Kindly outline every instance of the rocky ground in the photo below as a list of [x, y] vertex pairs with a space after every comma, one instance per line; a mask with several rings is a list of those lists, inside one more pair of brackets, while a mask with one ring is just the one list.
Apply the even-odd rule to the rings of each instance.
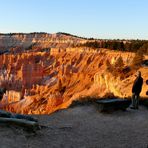
[[38, 119], [40, 124], [46, 126], [37, 132], [36, 134], [25, 131], [20, 128], [16, 127], [1, 125], [0, 128], [0, 140], [1, 138], [0, 147], [3, 148], [47, 148], [147, 148], [148, 146], [148, 113], [147, 115], [148, 110], [141, 105], [139, 110], [133, 110], [129, 109], [124, 112], [120, 111], [106, 114], [99, 113], [95, 105], [86, 105], [84, 106], [78, 106], [57, 112], [50, 115], [44, 115], [34, 116]]

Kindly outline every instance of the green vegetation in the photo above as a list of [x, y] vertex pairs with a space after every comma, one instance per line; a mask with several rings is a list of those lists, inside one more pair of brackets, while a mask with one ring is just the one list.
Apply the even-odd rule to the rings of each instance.
[[[146, 54], [148, 54], [148, 40], [118, 40], [120, 39], [114, 40], [99, 39], [89, 38], [82, 37], [75, 35], [73, 35], [69, 33], [61, 32], [56, 33], [59, 34], [60, 34], [68, 36], [77, 38], [86, 40], [86, 42], [85, 43], [81, 43], [76, 45], [73, 45], [73, 47], [87, 47], [96, 49], [97, 48], [105, 48], [113, 50], [121, 51], [125, 51], [134, 52], [141, 51]], [[0, 35], [12, 36], [15, 35], [25, 35], [29, 34], [30, 35], [41, 34], [45, 35], [49, 33], [43, 32], [33, 32], [31, 33], [8, 33], [6, 34], [0, 33]], [[32, 48], [32, 44], [30, 48], [29, 46], [29, 49]], [[34, 45], [33, 46], [34, 48]]]
[[94, 38], [90, 38], [82, 37], [75, 35], [73, 35], [69, 33], [61, 32], [56, 33], [59, 34], [60, 34], [73, 37], [87, 40], [96, 40]]
[[148, 54], [148, 41], [146, 40], [97, 40], [93, 41], [88, 41], [85, 43], [77, 45], [77, 47], [83, 47], [98, 48], [105, 48], [113, 50], [124, 51], [134, 52], [141, 51], [146, 54]]
[[101, 39], [87, 38], [78, 36], [63, 32], [59, 32], [56, 34], [62, 34], [68, 36], [70, 36], [82, 39], [89, 40], [85, 43], [84, 43], [76, 45], [76, 47], [87, 47], [96, 49], [97, 48], [105, 48], [113, 50], [123, 51], [136, 52], [141, 51], [146, 54], [148, 54], [148, 40], [118, 40], [120, 39], [114, 40], [109, 40]]

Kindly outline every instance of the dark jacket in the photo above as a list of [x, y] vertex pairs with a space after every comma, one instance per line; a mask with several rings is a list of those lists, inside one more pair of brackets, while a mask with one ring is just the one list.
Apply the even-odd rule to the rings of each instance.
[[139, 95], [142, 89], [143, 82], [143, 78], [140, 76], [136, 78], [133, 85], [132, 89], [132, 93], [134, 93], [138, 95]]

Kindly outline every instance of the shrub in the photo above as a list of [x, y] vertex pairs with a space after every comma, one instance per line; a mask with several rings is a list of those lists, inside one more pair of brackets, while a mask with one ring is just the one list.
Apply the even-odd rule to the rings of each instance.
[[142, 63], [144, 58], [143, 52], [139, 51], [135, 53], [135, 57], [134, 57], [132, 62], [132, 66], [137, 67], [141, 66]]
[[122, 57], [120, 56], [116, 61], [114, 65], [115, 68], [121, 68], [125, 65], [124, 64]]

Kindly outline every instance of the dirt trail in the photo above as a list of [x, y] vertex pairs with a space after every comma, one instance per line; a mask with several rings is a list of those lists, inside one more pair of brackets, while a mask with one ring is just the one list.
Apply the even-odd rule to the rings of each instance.
[[47, 126], [47, 128], [44, 128], [37, 132], [37, 134], [32, 134], [24, 131], [19, 128], [13, 127], [0, 126], [0, 140], [1, 138], [0, 147], [3, 148], [47, 148], [146, 148], [148, 145], [148, 110], [140, 105], [140, 110], [133, 110], [129, 109], [125, 112], [120, 111], [109, 114], [102, 114], [98, 112], [96, 107], [92, 105], [88, 105], [84, 106], [77, 106], [73, 108], [69, 108], [69, 109], [57, 112], [51, 115], [44, 115], [36, 116], [39, 120], [40, 124]]

